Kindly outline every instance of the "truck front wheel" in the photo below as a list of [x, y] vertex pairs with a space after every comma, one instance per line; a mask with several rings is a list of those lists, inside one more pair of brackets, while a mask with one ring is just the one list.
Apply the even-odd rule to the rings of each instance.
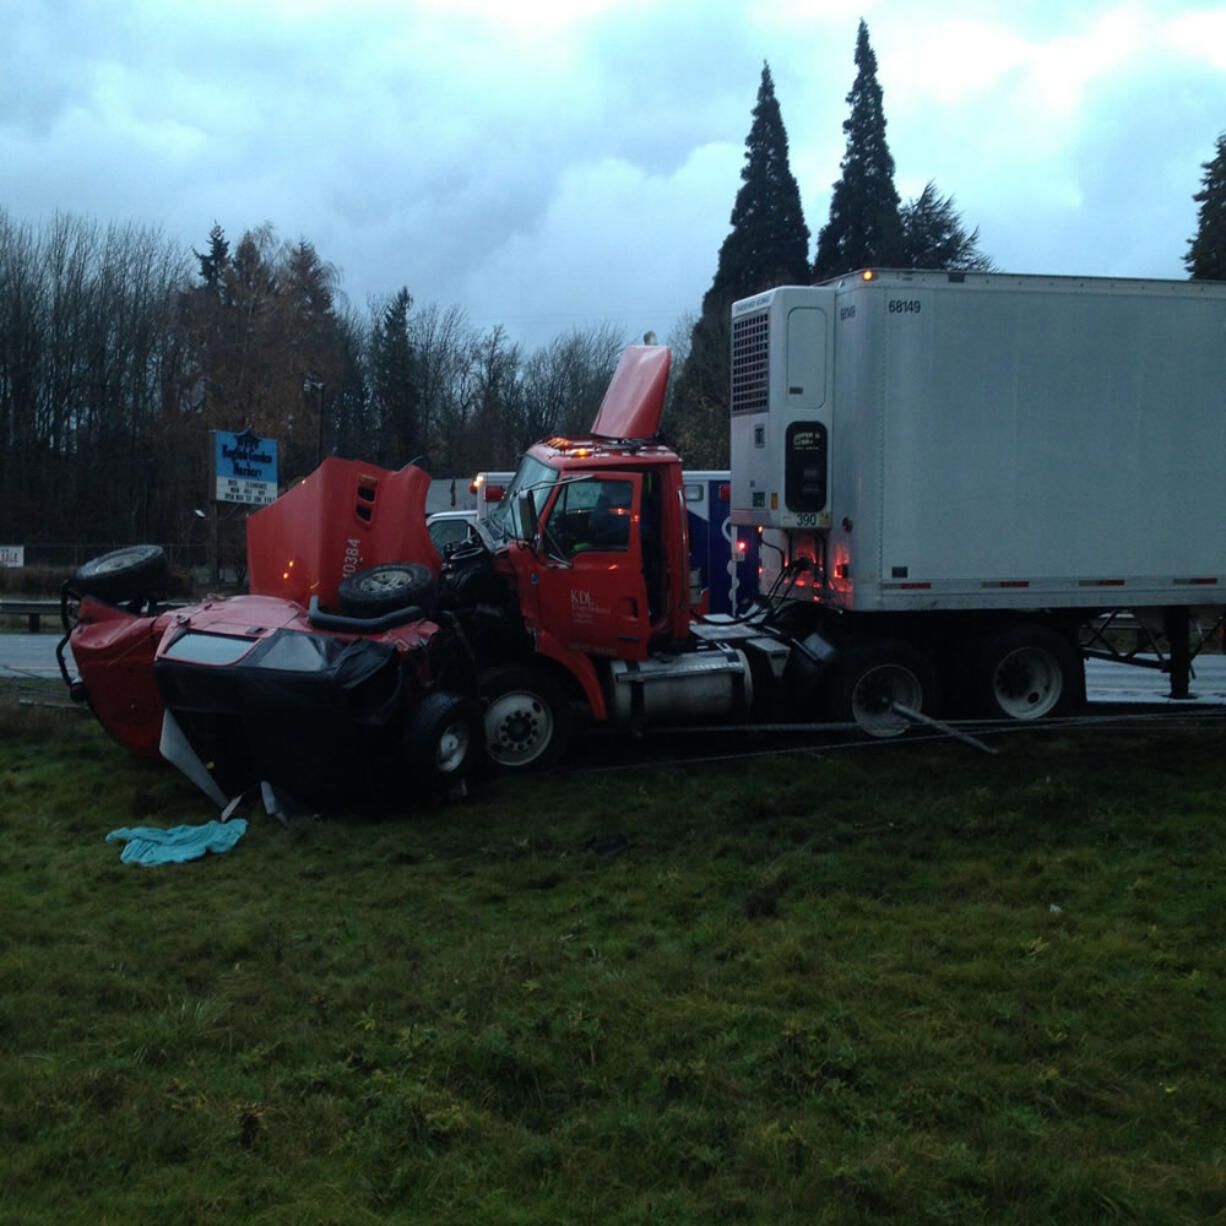
[[1082, 658], [1069, 640], [1049, 626], [1019, 623], [983, 641], [974, 670], [980, 708], [989, 718], [1027, 721], [1066, 712], [1078, 704], [1084, 687]]
[[535, 668], [510, 666], [489, 670], [480, 677], [479, 688], [486, 705], [484, 720], [486, 754], [492, 765], [504, 771], [520, 771], [543, 768], [554, 764], [564, 752], [569, 735], [570, 711], [562, 690], [547, 674]]
[[898, 736], [912, 726], [912, 721], [896, 707], [933, 715], [938, 705], [938, 684], [934, 668], [923, 655], [901, 641], [881, 640], [857, 644], [844, 651], [836, 660], [827, 681], [827, 716], [836, 722], [854, 723], [871, 736], [884, 738]]

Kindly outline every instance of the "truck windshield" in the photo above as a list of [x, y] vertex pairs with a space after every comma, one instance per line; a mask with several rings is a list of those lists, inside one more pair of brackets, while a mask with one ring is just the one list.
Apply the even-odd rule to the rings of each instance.
[[511, 538], [525, 541], [527, 533], [520, 521], [519, 506], [519, 495], [531, 491], [537, 517], [539, 518], [552, 488], [559, 478], [558, 471], [526, 454], [503, 498], [489, 518], [489, 524], [494, 536], [504, 539]]

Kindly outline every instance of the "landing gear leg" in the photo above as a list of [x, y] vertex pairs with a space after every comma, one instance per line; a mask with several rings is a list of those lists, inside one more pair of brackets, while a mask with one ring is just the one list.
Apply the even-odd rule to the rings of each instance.
[[1169, 646], [1170, 697], [1174, 700], [1187, 700], [1192, 697], [1189, 692], [1189, 682], [1191, 671], [1191, 655], [1188, 611], [1181, 607], [1167, 607], [1163, 609], [1164, 630]]

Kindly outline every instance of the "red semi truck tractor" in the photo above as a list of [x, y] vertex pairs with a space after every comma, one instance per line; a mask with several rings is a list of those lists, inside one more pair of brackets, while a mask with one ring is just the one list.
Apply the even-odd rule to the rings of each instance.
[[[965, 274], [864, 272], [824, 286], [782, 287], [732, 307], [732, 519], [758, 539], [764, 583], [748, 612], [707, 615], [708, 594], [692, 585], [683, 465], [659, 437], [670, 357], [663, 347], [626, 349], [589, 435], [543, 439], [528, 450], [479, 540], [436, 554], [424, 529], [424, 474], [334, 460], [248, 522], [251, 595], [166, 614], [142, 605], [150, 577], [124, 585], [121, 566], [93, 563], [74, 582], [82, 614], [71, 636], [80, 685], [116, 738], [185, 764], [184, 740], [234, 789], [243, 776], [295, 790], [294, 745], [277, 741], [275, 704], [298, 712], [284, 727], [346, 752], [316, 755], [316, 793], [374, 750], [370, 778], [458, 779], [481, 757], [510, 772], [555, 763], [576, 721], [644, 731], [663, 724], [852, 723], [886, 737], [939, 713], [1028, 720], [1072, 709], [1084, 699], [1083, 654], [1111, 651], [1096, 629], [1122, 609], [1160, 651], [1143, 659], [1170, 671], [1174, 696], [1185, 692], [1200, 629], [1221, 621], [1226, 562], [1221, 525], [1226, 486], [1226, 286]], [[246, 737], [234, 733], [255, 693], [260, 725]], [[227, 688], [230, 674], [248, 669], [243, 687]]]

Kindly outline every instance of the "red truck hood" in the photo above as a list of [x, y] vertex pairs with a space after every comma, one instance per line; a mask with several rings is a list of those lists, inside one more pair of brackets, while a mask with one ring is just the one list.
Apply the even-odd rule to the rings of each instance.
[[666, 346], [629, 346], [624, 350], [605, 394], [592, 429], [592, 435], [615, 439], [649, 439], [658, 435], [667, 384], [671, 354]]
[[371, 464], [332, 457], [270, 505], [251, 515], [247, 522], [248, 581], [250, 593], [282, 597], [305, 604], [316, 594], [324, 607], [334, 604], [339, 583], [347, 575], [369, 566], [395, 562], [420, 562], [437, 574], [442, 563], [427, 531], [425, 504], [431, 477], [423, 470], [412, 465], [393, 472]]

